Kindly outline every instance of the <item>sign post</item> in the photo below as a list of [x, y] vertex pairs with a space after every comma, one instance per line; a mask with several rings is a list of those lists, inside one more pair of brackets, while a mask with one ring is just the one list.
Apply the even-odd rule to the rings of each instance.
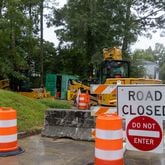
[[153, 152], [158, 153], [162, 153], [163, 151], [163, 119], [165, 116], [165, 86], [163, 85], [130, 85], [126, 86], [118, 86], [118, 100], [117, 104], [118, 114], [123, 117], [126, 121], [126, 147], [128, 150], [145, 151]]

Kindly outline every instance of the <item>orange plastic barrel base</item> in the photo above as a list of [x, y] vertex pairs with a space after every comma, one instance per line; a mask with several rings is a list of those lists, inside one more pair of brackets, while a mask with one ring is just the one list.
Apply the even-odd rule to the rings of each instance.
[[0, 157], [14, 156], [17, 155], [21, 154], [25, 152], [21, 147], [19, 147], [16, 149], [11, 151], [1, 152], [0, 153]]
[[[17, 119], [16, 110], [13, 109], [9, 107], [0, 107], [0, 122], [2, 123], [0, 127], [0, 135], [1, 139], [0, 146], [0, 157], [3, 157], [16, 155], [20, 154], [24, 152], [24, 150], [18, 146], [17, 137], [17, 125], [16, 123]], [[7, 122], [8, 122], [12, 125], [10, 126], [8, 126]]]
[[16, 140], [15, 142], [5, 143], [0, 143], [0, 152], [3, 152], [15, 150], [18, 148], [18, 144]]
[[95, 165], [124, 165], [124, 160], [122, 159], [114, 160], [110, 161], [106, 160], [100, 160], [102, 159], [95, 158]]

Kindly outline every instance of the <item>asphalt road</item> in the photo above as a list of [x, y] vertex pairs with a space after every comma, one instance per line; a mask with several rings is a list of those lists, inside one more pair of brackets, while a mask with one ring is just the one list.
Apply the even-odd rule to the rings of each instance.
[[87, 165], [94, 161], [94, 142], [79, 141], [75, 141], [70, 139], [54, 139], [50, 138], [42, 137], [39, 135], [35, 135], [37, 136], [33, 136], [21, 139], [18, 140], [19, 145], [26, 151], [22, 154], [14, 156], [6, 157], [0, 157], [0, 165]]

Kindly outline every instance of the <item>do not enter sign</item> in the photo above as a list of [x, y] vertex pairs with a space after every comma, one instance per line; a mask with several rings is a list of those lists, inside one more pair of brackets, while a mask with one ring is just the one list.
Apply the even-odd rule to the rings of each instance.
[[154, 150], [158, 152], [162, 152], [163, 148], [162, 139], [162, 129], [157, 121], [150, 117], [146, 116], [138, 116], [129, 121], [127, 124], [126, 134], [127, 138], [127, 143], [129, 143], [128, 147], [127, 145], [127, 149], [129, 149], [136, 148], [137, 150], [146, 151], [150, 151]]

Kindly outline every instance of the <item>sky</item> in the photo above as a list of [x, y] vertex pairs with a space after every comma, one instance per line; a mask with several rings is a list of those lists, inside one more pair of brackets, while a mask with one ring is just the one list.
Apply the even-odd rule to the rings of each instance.
[[[145, 37], [139, 36], [137, 42], [132, 45], [131, 48], [132, 50], [139, 49], [148, 49], [146, 48], [151, 47], [153, 50], [155, 46], [155, 43], [162, 43], [165, 47], [165, 37], [160, 37], [160, 33], [162, 32], [159, 31], [155, 33], [152, 33], [152, 38], [150, 39]], [[45, 24], [44, 29], [44, 39], [48, 41], [53, 42], [55, 44], [55, 48], [58, 44], [59, 43], [57, 38], [54, 32], [54, 27], [48, 29], [48, 27], [47, 29]], [[65, 4], [67, 0], [57, 0], [55, 1], [59, 3], [59, 6], [57, 7], [61, 7]]]
[[148, 47], [152, 47], [150, 48], [154, 49], [156, 43], [160, 43], [164, 45], [165, 47], [165, 37], [160, 37], [160, 33], [161, 33], [159, 30], [158, 32], [153, 34], [152, 32], [152, 37], [151, 39], [141, 36], [139, 36], [137, 41], [133, 46], [132, 44], [132, 48], [133, 50], [138, 49], [147, 49]]

